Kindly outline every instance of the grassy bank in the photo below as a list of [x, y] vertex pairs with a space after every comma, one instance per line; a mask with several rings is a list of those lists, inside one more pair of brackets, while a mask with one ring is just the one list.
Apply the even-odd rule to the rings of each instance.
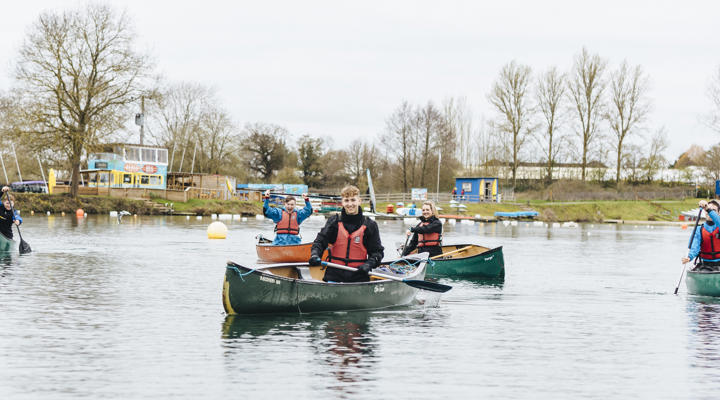
[[224, 214], [234, 214], [249, 215], [253, 216], [257, 214], [262, 214], [262, 202], [247, 202], [234, 200], [230, 201], [199, 199], [192, 199], [185, 203], [176, 202], [172, 204], [175, 212], [189, 213], [193, 213], [197, 215]]
[[[152, 207], [152, 203], [141, 200], [95, 196], [81, 196], [76, 199], [67, 194], [54, 194], [14, 193], [16, 200], [15, 207], [22, 211], [23, 215], [29, 215], [31, 211], [38, 213], [44, 213], [48, 211], [52, 213], [59, 213], [63, 212], [74, 214], [77, 209], [82, 208], [87, 214], [102, 214], [114, 211], [126, 210], [133, 214], [145, 215], [158, 214], [159, 210]], [[262, 212], [262, 204], [258, 202], [225, 201], [193, 199], [185, 203], [173, 203], [173, 209], [177, 212], [186, 212], [201, 215], [209, 215], [215, 213], [227, 213], [249, 215], [254, 215]], [[163, 204], [169, 201], [162, 199], [152, 199], [158, 203]]]
[[[533, 210], [539, 212], [538, 220], [553, 222], [575, 221], [580, 222], [600, 222], [611, 219], [646, 221], [677, 221], [681, 211], [697, 208], [697, 199], [689, 199], [673, 201], [600, 201], [564, 202], [529, 201], [525, 203], [484, 203], [478, 204], [466, 203], [467, 211], [463, 214], [470, 215], [493, 216], [495, 212], [502, 211], [508, 212]], [[439, 205], [442, 207], [441, 214], [456, 214], [455, 210], [444, 203]], [[385, 211], [387, 203], [379, 204], [378, 210]]]
[[[539, 212], [539, 220], [554, 222], [574, 221], [579, 222], [600, 222], [611, 219], [646, 221], [678, 221], [679, 212], [697, 208], [697, 198], [688, 200], [654, 201], [598, 201], [564, 202], [530, 201], [523, 203], [482, 203], [478, 204], [466, 203], [467, 209], [465, 215], [493, 216], [496, 211], [519, 211], [534, 210]], [[82, 196], [76, 199], [66, 194], [55, 195], [15, 193], [16, 199], [16, 207], [26, 215], [33, 211], [37, 213], [44, 213], [48, 211], [52, 213], [74, 213], [79, 207], [89, 214], [99, 214], [113, 211], [126, 210], [134, 214], [145, 215], [156, 214], [160, 211], [154, 208], [151, 203], [141, 200], [92, 196]], [[227, 214], [253, 215], [262, 213], [262, 202], [226, 201], [202, 199], [193, 199], [185, 203], [173, 202], [174, 211], [180, 213], [190, 213], [198, 215]], [[444, 203], [439, 205], [442, 209], [440, 214], [456, 214], [454, 209]], [[379, 203], [378, 211], [385, 211], [388, 203]], [[158, 203], [167, 203], [165, 199], [153, 199]]]

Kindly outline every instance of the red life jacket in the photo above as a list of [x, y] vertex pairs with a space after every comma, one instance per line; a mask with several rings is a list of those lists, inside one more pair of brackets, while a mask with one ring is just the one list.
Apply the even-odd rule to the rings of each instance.
[[[441, 233], [430, 233], [422, 234], [418, 233], [418, 240], [417, 247], [421, 247], [440, 246], [441, 244]], [[429, 222], [421, 222], [420, 225], [424, 226], [429, 225]]]
[[708, 232], [704, 227], [701, 230], [702, 237], [700, 251], [700, 258], [706, 260], [720, 260], [720, 240], [719, 236], [720, 232], [720, 228], [716, 227], [712, 232]]
[[362, 242], [367, 225], [363, 225], [351, 234], [345, 229], [342, 222], [338, 222], [338, 231], [336, 240], [329, 249], [328, 254], [328, 259], [333, 262], [343, 265], [354, 267], [358, 267], [366, 262], [368, 258], [367, 250]]
[[288, 213], [286, 210], [282, 210], [282, 216], [281, 221], [277, 223], [276, 228], [276, 234], [286, 234], [299, 235], [299, 225], [297, 221], [297, 212]]

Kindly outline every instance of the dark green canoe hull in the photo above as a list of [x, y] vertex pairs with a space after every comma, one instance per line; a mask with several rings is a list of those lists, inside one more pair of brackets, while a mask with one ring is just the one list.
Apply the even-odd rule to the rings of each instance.
[[686, 278], [686, 285], [688, 293], [701, 296], [709, 296], [720, 297], [720, 272], [689, 271]]
[[[402, 282], [386, 280], [381, 280], [359, 283], [330, 283], [295, 279], [277, 275], [268, 271], [254, 270], [228, 261], [223, 287], [223, 305], [228, 314], [307, 313], [380, 309], [398, 306], [409, 305], [413, 303], [418, 290]], [[422, 280], [425, 272], [423, 264], [412, 278]]]
[[8, 238], [3, 234], [0, 233], [0, 252], [9, 252], [13, 251], [18, 248], [17, 247], [17, 242], [12, 239]]
[[[450, 278], [499, 278], [504, 277], [504, 259], [502, 250], [502, 246], [471, 256], [460, 258], [436, 259], [427, 266], [426, 278], [441, 278], [445, 277]], [[443, 253], [448, 252], [471, 245], [462, 244], [462, 245], [443, 246]]]

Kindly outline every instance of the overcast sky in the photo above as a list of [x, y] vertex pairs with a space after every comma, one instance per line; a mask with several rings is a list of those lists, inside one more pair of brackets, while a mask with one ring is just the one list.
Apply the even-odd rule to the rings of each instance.
[[[700, 117], [712, 107], [706, 93], [709, 80], [720, 63], [720, 1], [612, 1], [594, 2], [572, 1], [338, 1], [202, 1], [186, 2], [113, 0], [112, 4], [127, 11], [135, 23], [139, 48], [152, 54], [158, 70], [171, 80], [200, 82], [215, 87], [225, 107], [239, 124], [261, 121], [286, 126], [296, 138], [305, 133], [332, 138], [336, 147], [343, 147], [356, 137], [374, 138], [384, 130], [385, 120], [404, 99], [415, 104], [440, 103], [447, 97], [465, 97], [476, 119], [495, 117], [485, 97], [502, 66], [513, 59], [531, 66], [536, 73], [554, 65], [566, 71], [583, 46], [607, 59], [612, 70], [625, 58], [630, 64], [641, 64], [650, 77], [653, 109], [648, 126], [649, 132], [665, 125], [671, 142], [667, 156], [673, 160], [693, 142], [707, 147], [720, 139], [700, 122]], [[75, 1], [36, 0], [4, 2], [0, 16], [0, 90], [11, 86], [12, 63], [26, 31], [43, 10], [71, 8], [83, 4]]]

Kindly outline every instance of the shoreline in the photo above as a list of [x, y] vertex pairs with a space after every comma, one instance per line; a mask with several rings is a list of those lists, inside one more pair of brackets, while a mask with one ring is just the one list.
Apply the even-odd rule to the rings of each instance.
[[[678, 200], [597, 201], [563, 202], [527, 201], [523, 203], [466, 203], [467, 209], [464, 213], [449, 215], [443, 210], [451, 210], [448, 204], [440, 203], [440, 212], [446, 219], [471, 220], [477, 222], [494, 222], [508, 220], [522, 221], [563, 222], [581, 222], [621, 224], [681, 225], [693, 222], [678, 220], [683, 210], [697, 209], [697, 199]], [[193, 199], [185, 203], [173, 202], [163, 199], [135, 199], [92, 196], [80, 196], [75, 200], [67, 194], [14, 193], [16, 200], [16, 207], [25, 215], [50, 212], [54, 214], [67, 213], [74, 214], [79, 207], [89, 214], [101, 214], [124, 210], [136, 215], [196, 215], [209, 216], [213, 214], [229, 214], [247, 216], [262, 214], [262, 202], [256, 201]], [[538, 216], [534, 218], [511, 219], [494, 217], [495, 212], [529, 211], [533, 210], [538, 212]], [[387, 215], [383, 212], [387, 210], [389, 203], [379, 203], [377, 207], [378, 218], [396, 219], [411, 218], [393, 214]]]

